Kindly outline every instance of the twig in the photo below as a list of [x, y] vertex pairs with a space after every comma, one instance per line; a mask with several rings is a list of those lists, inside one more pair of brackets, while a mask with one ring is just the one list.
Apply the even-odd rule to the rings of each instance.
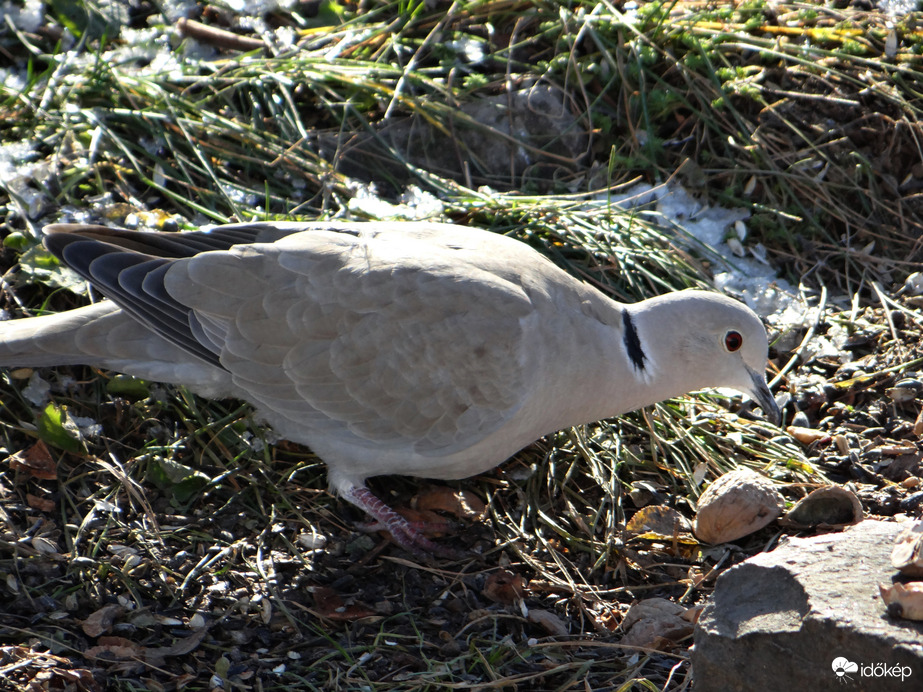
[[192, 38], [203, 43], [230, 50], [251, 51], [266, 48], [266, 44], [263, 40], [242, 36], [229, 31], [206, 25], [191, 19], [181, 18], [177, 23], [177, 29], [181, 35]]

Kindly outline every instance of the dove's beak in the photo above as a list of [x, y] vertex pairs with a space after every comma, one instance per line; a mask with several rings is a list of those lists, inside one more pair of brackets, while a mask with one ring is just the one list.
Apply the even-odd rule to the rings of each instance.
[[748, 369], [752, 382], [752, 386], [749, 390], [750, 394], [763, 411], [766, 418], [775, 425], [778, 426], [781, 422], [782, 415], [779, 407], [766, 382], [764, 374], [757, 372]]

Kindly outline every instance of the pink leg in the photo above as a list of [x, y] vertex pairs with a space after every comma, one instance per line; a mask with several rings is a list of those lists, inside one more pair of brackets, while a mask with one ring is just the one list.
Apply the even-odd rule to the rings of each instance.
[[457, 557], [455, 552], [437, 544], [424, 536], [409, 522], [363, 486], [355, 486], [342, 493], [344, 498], [377, 520], [389, 532], [396, 543], [410, 552], [418, 555], [430, 553], [448, 557]]

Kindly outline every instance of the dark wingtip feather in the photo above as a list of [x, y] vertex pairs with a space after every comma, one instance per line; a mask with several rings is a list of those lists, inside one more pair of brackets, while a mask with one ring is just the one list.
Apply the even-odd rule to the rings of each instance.
[[207, 230], [180, 232], [143, 231], [112, 228], [100, 225], [60, 223], [48, 225], [43, 230], [45, 246], [58, 257], [57, 250], [78, 239], [97, 241], [127, 251], [142, 253], [153, 257], [174, 258], [192, 257], [202, 252], [227, 250], [236, 245], [263, 241], [274, 242], [277, 238], [295, 231], [274, 231], [272, 224], [241, 224], [215, 227]]
[[64, 253], [66, 248], [73, 243], [84, 239], [80, 236], [72, 231], [86, 227], [75, 224], [54, 224], [43, 228], [43, 244], [45, 248], [61, 261], [67, 263], [64, 257]]

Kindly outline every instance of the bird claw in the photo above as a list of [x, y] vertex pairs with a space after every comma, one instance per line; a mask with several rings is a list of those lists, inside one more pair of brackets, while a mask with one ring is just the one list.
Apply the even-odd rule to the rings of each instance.
[[[359, 529], [366, 531], [387, 531], [395, 543], [409, 552], [420, 557], [430, 557], [434, 555], [449, 559], [462, 559], [462, 554], [455, 550], [441, 545], [424, 536], [420, 529], [424, 526], [433, 526], [434, 524], [426, 522], [410, 522], [377, 497], [365, 487], [356, 486], [345, 492], [344, 497], [373, 517], [377, 521], [360, 524]], [[452, 525], [448, 522], [436, 525], [447, 528]]]

